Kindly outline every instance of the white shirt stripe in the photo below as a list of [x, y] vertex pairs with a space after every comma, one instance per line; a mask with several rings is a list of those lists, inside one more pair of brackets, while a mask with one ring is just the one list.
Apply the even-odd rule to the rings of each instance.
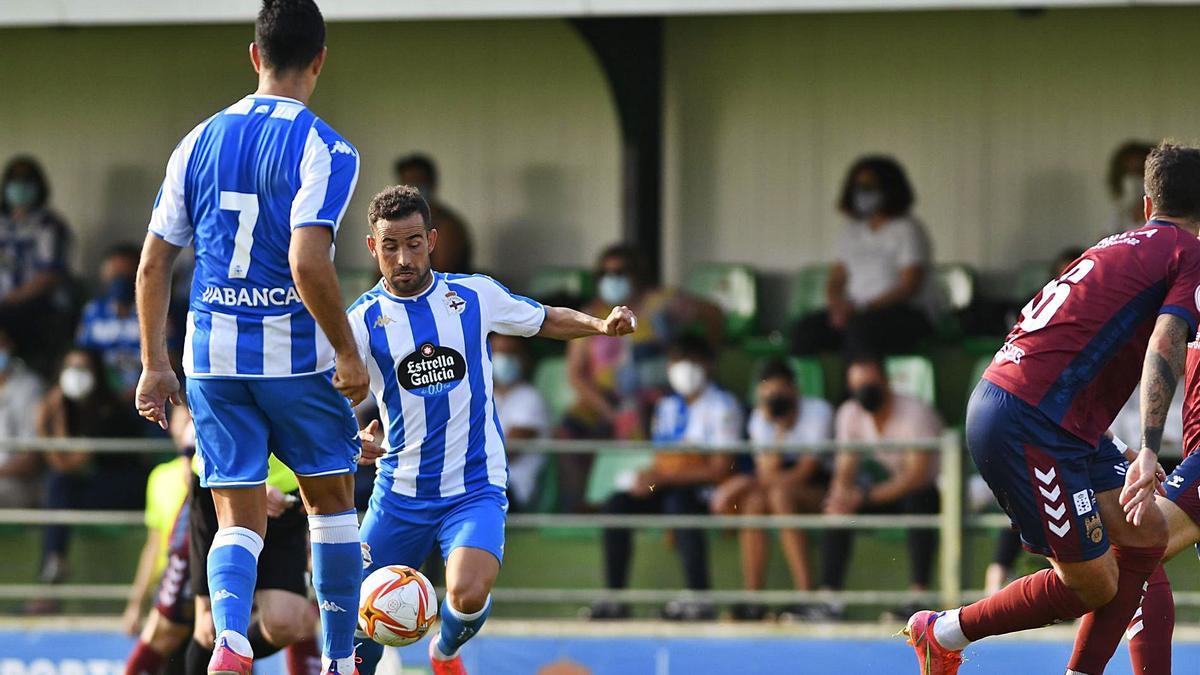
[[183, 362], [187, 368], [190, 368], [194, 362], [193, 357], [193, 338], [195, 330], [195, 318], [193, 312], [189, 310], [186, 317], [186, 323], [185, 336], [183, 350]]
[[299, 167], [301, 186], [292, 202], [291, 217], [291, 227], [318, 221], [318, 212], [323, 206], [328, 188], [328, 182], [331, 174], [332, 158], [330, 151], [315, 128], [311, 128], [307, 137]]
[[263, 376], [288, 376], [292, 375], [291, 315], [280, 315], [263, 317]]
[[236, 363], [238, 332], [236, 316], [222, 313], [210, 312], [211, 326], [209, 341], [209, 349], [210, 371], [216, 373], [237, 372]]

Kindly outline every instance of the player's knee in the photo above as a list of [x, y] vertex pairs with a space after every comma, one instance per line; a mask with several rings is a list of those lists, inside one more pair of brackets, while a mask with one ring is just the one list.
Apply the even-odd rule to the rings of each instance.
[[458, 580], [448, 585], [447, 592], [447, 598], [451, 606], [461, 614], [471, 614], [481, 611], [486, 606], [490, 591], [487, 584], [475, 579], [468, 579], [464, 580]]
[[314, 629], [311, 612], [307, 606], [299, 607], [292, 603], [280, 603], [259, 608], [259, 616], [264, 636], [273, 644], [279, 646], [289, 645], [313, 635]]

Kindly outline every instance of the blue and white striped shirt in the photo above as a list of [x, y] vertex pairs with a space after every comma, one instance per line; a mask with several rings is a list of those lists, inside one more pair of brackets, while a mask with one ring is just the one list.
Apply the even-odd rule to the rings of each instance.
[[255, 94], [244, 98], [198, 125], [182, 140], [171, 155], [148, 230], [173, 245], [183, 247], [194, 241], [196, 258], [184, 350], [184, 365], [187, 376], [231, 378], [290, 377], [327, 371], [335, 365], [333, 348], [301, 301], [293, 282], [288, 257], [292, 230], [308, 226], [325, 226], [336, 232], [358, 181], [359, 159], [357, 150], [300, 102], [289, 98]]
[[397, 495], [425, 499], [449, 497], [490, 485], [506, 487], [507, 469], [503, 435], [494, 406], [491, 355], [487, 340], [490, 332], [527, 337], [539, 332], [547, 312], [540, 303], [513, 294], [489, 276], [437, 274], [428, 291], [411, 298], [393, 296], [380, 284], [360, 297], [347, 312], [360, 353], [365, 360], [386, 433], [385, 456], [380, 460], [377, 481]]

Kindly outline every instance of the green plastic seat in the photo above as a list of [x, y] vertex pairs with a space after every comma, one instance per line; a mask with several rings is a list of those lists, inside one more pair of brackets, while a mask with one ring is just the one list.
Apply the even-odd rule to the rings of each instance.
[[791, 295], [788, 318], [793, 321], [805, 315], [824, 309], [826, 305], [826, 291], [829, 275], [829, 266], [825, 264], [804, 267], [796, 272], [791, 285]]
[[936, 379], [933, 364], [928, 358], [918, 355], [889, 356], [884, 363], [889, 379], [894, 390], [913, 397], [933, 406], [936, 400]]
[[[825, 378], [824, 369], [819, 358], [813, 357], [788, 357], [787, 361], [795, 373], [795, 382], [798, 389], [806, 396], [821, 398], [825, 398]], [[755, 393], [761, 372], [766, 363], [765, 360], [756, 364], [753, 377], [748, 390], [747, 399], [752, 406], [756, 403]]]
[[1029, 261], [1022, 263], [1014, 281], [1013, 290], [1013, 300], [1024, 303], [1033, 298], [1045, 285], [1050, 279], [1050, 271], [1051, 263], [1043, 261]]
[[757, 321], [758, 305], [757, 297], [758, 285], [756, 273], [748, 265], [709, 263], [702, 263], [692, 269], [687, 276], [684, 286], [689, 292], [709, 300], [720, 307], [725, 315], [725, 329], [727, 337], [736, 340], [743, 338], [754, 330]]
[[975, 296], [976, 276], [973, 270], [967, 265], [956, 263], [949, 263], [936, 266], [936, 278], [946, 303], [946, 309], [953, 311], [961, 311], [970, 306]]
[[629, 488], [629, 482], [636, 473], [650, 466], [654, 460], [654, 453], [650, 450], [644, 451], [611, 451], [598, 453], [590, 470], [585, 496], [587, 503], [597, 505], [603, 504], [615, 493]]
[[540, 360], [533, 372], [531, 383], [542, 395], [550, 412], [552, 424], [556, 424], [574, 403], [576, 394], [570, 385], [567, 375], [566, 357], [550, 357]]
[[537, 269], [529, 280], [527, 294], [538, 300], [582, 303], [593, 298], [594, 289], [592, 272], [585, 268], [562, 266], [548, 266]]

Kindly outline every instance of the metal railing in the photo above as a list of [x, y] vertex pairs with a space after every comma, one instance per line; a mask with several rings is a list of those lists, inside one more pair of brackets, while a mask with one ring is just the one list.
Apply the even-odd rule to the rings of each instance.
[[[744, 442], [696, 447], [633, 442], [546, 440], [508, 442], [509, 450], [524, 453], [557, 454], [637, 453], [672, 451], [699, 453], [828, 453], [846, 451], [867, 453], [883, 450], [912, 450], [939, 453], [941, 508], [937, 515], [816, 515], [812, 514], [731, 516], [720, 515], [511, 514], [506, 525], [516, 529], [641, 528], [773, 529], [792, 528], [819, 530], [841, 528], [860, 530], [923, 528], [939, 530], [939, 590], [926, 592], [877, 590], [845, 591], [702, 591], [639, 589], [496, 588], [496, 599], [529, 604], [581, 602], [608, 600], [637, 604], [696, 598], [716, 603], [755, 602], [771, 605], [814, 602], [834, 602], [850, 605], [875, 605], [927, 602], [952, 607], [981, 596], [981, 592], [964, 590], [964, 543], [968, 529], [1008, 527], [1008, 518], [1000, 513], [967, 515], [965, 508], [965, 481], [964, 450], [958, 433], [951, 430], [939, 438], [883, 441], [872, 443], [759, 444]], [[160, 453], [175, 452], [168, 440], [59, 439], [0, 439], [0, 451], [54, 452], [69, 451], [128, 453]], [[142, 526], [141, 512], [86, 510], [0, 509], [0, 524], [49, 525], [103, 525]], [[127, 597], [127, 584], [64, 584], [51, 586], [36, 584], [0, 584], [0, 600], [32, 597], [83, 600], [119, 600]], [[1200, 593], [1175, 593], [1179, 605], [1200, 605]]]

